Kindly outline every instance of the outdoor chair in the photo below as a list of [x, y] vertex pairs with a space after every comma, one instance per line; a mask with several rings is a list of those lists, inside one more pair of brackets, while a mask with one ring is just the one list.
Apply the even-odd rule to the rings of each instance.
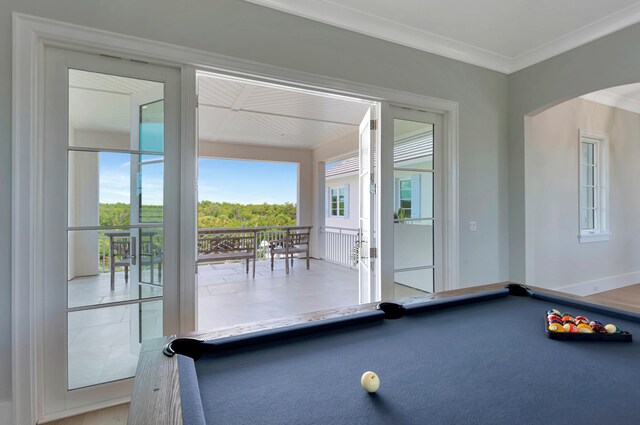
[[157, 232], [145, 232], [143, 231], [141, 235], [140, 254], [140, 261], [142, 266], [149, 269], [149, 281], [144, 283], [156, 284], [154, 271], [157, 267], [157, 284], [162, 284], [162, 268], [163, 262], [162, 239], [158, 239], [156, 236]]
[[306, 257], [306, 267], [309, 271], [310, 263], [309, 247], [310, 243], [310, 232], [311, 226], [301, 226], [299, 227], [290, 227], [286, 229], [286, 232], [284, 237], [273, 240], [269, 246], [271, 265], [271, 271], [274, 267], [274, 260], [276, 255], [284, 256], [286, 274], [289, 274], [289, 261], [291, 262], [291, 266], [293, 266], [293, 258], [294, 254], [300, 254], [305, 253]]
[[131, 266], [131, 262], [129, 234], [109, 234], [110, 242], [110, 285], [112, 292], [115, 288], [115, 273], [116, 267], [124, 267], [125, 284], [128, 284], [129, 274], [129, 267]]

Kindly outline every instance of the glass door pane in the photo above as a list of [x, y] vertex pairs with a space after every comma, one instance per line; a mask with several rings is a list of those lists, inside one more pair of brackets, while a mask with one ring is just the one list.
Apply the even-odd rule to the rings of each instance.
[[68, 389], [75, 389], [134, 376], [141, 340], [162, 335], [164, 239], [164, 83], [69, 68], [68, 75], [69, 92], [67, 186], [68, 201], [67, 276]]
[[434, 174], [434, 124], [413, 120], [394, 118], [394, 279], [397, 295], [418, 295], [422, 292], [434, 292]]

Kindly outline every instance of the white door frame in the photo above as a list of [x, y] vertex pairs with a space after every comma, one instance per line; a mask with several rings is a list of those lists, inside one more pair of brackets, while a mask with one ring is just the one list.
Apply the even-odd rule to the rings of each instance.
[[[67, 252], [54, 242], [67, 239], [67, 171], [64, 165], [67, 160], [68, 106], [68, 69], [72, 68], [134, 78], [144, 78], [164, 83], [159, 92], [147, 94], [147, 100], [165, 99], [165, 133], [167, 140], [163, 150], [164, 198], [166, 205], [175, 205], [179, 203], [180, 146], [179, 141], [180, 111], [180, 86], [179, 71], [172, 67], [150, 65], [48, 47], [45, 53], [47, 59], [44, 129], [44, 154], [49, 168], [44, 177], [44, 210], [48, 211], [44, 218], [45, 246], [43, 246], [46, 277], [42, 291], [36, 287], [35, 294], [45, 300], [43, 321], [44, 339], [43, 363], [45, 390], [44, 417], [101, 401], [118, 399], [131, 393], [133, 381], [129, 379], [67, 391], [68, 362], [67, 338], [60, 330], [67, 328], [67, 285], [66, 280]], [[164, 277], [170, 283], [164, 286], [163, 327], [168, 334], [179, 332], [179, 280], [178, 276], [179, 264], [179, 214], [174, 208], [167, 208], [163, 215]], [[132, 142], [124, 152], [131, 161], [132, 204], [131, 233], [139, 233], [137, 187], [137, 164], [128, 153], [140, 152], [138, 133], [139, 111], [135, 106], [137, 99], [132, 95], [131, 105]], [[131, 267], [130, 289], [134, 298], [121, 302], [135, 312], [138, 286], [138, 266]], [[138, 344], [138, 315], [132, 314], [131, 320], [133, 347]], [[104, 305], [72, 306], [83, 309], [103, 309]], [[69, 223], [69, 230], [87, 228], [81, 223]], [[82, 146], [75, 146], [71, 151], [81, 152]]]
[[[197, 196], [193, 186], [196, 179], [196, 68], [221, 73], [381, 102], [385, 101], [443, 114], [444, 126], [443, 138], [445, 170], [444, 277], [448, 289], [458, 288], [458, 166], [459, 106], [456, 102], [273, 66], [145, 39], [17, 13], [13, 13], [12, 168], [12, 366], [13, 421], [20, 424], [34, 423], [43, 416], [42, 349], [42, 298], [37, 296], [43, 285], [43, 180], [43, 139], [42, 135], [44, 46], [54, 46], [93, 53], [103, 53], [129, 59], [145, 60], [151, 63], [180, 67], [182, 76], [181, 105], [182, 156], [180, 250], [181, 254], [180, 331], [185, 332], [195, 328], [196, 296], [194, 267], [195, 263]], [[68, 415], [126, 401], [113, 400], [99, 405], [91, 405], [64, 413]], [[393, 270], [378, 263], [381, 279], [392, 277]]]
[[358, 137], [359, 150], [358, 155], [358, 193], [359, 197], [358, 204], [358, 245], [359, 303], [369, 303], [375, 301], [380, 301], [379, 286], [379, 281], [376, 276], [376, 256], [371, 256], [371, 249], [378, 246], [374, 238], [378, 227], [376, 208], [376, 191], [370, 186], [375, 183], [375, 179], [378, 173], [375, 169], [375, 152], [379, 150], [378, 136], [379, 132], [376, 127], [370, 124], [379, 122], [378, 107], [375, 105], [370, 107], [359, 126]]
[[381, 123], [383, 135], [381, 147], [379, 151], [382, 165], [379, 174], [380, 179], [379, 184], [381, 196], [380, 203], [384, 209], [380, 212], [388, 221], [380, 224], [380, 235], [385, 242], [378, 245], [378, 250], [386, 266], [390, 268], [390, 276], [382, 281], [382, 289], [383, 299], [391, 299], [394, 295], [394, 281], [395, 269], [394, 258], [395, 230], [393, 218], [393, 211], [395, 203], [394, 192], [394, 125], [396, 118], [401, 119], [434, 124], [434, 153], [433, 157], [434, 175], [433, 201], [434, 231], [433, 246], [434, 264], [434, 288], [436, 293], [451, 288], [446, 279], [446, 268], [444, 264], [447, 246], [444, 242], [443, 234], [446, 228], [446, 224], [443, 220], [445, 207], [445, 201], [443, 184], [443, 176], [447, 166], [444, 160], [443, 143], [443, 114], [421, 111], [406, 105], [400, 105], [384, 102]]

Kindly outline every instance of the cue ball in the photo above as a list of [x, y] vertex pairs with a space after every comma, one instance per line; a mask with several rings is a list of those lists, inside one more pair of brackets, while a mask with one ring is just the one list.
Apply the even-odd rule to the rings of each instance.
[[380, 385], [380, 380], [377, 374], [371, 371], [367, 371], [362, 375], [361, 380], [361, 385], [367, 392], [371, 393], [375, 393], [379, 389]]

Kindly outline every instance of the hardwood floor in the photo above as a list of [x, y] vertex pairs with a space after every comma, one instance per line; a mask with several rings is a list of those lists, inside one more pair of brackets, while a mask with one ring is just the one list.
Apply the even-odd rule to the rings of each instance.
[[630, 286], [600, 293], [585, 297], [587, 299], [598, 303], [602, 302], [607, 303], [614, 303], [632, 310], [638, 311], [640, 308], [640, 284], [636, 284]]
[[[66, 419], [48, 423], [48, 425], [121, 425], [126, 424], [129, 404], [122, 405], [100, 410]], [[637, 284], [614, 290], [608, 291], [585, 297], [587, 299], [597, 303], [609, 303], [637, 311], [640, 309], [640, 284]]]

